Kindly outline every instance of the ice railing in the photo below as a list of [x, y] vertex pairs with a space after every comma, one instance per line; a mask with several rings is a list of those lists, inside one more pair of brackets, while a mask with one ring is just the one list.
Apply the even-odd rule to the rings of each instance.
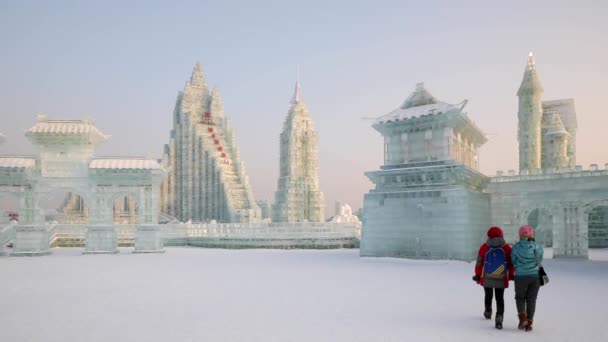
[[232, 223], [206, 224], [184, 223], [186, 224], [168, 225], [161, 225], [164, 237], [169, 239], [190, 238], [228, 238], [251, 239], [262, 239], [266, 238], [277, 239], [327, 238], [355, 238], [360, 239], [361, 233], [361, 224], [353, 223]]
[[516, 170], [509, 170], [505, 175], [505, 171], [497, 171], [496, 176], [491, 178], [491, 182], [497, 183], [500, 182], [510, 182], [526, 180], [538, 180], [564, 178], [572, 178], [594, 176], [608, 175], [608, 163], [604, 164], [604, 169], [600, 169], [597, 164], [590, 164], [589, 168], [585, 169], [580, 165], [578, 165], [573, 168], [562, 168], [556, 169], [552, 168], [544, 169], [536, 169], [531, 172], [524, 170], [518, 173]]
[[[361, 239], [361, 223], [271, 223], [263, 222], [261, 223], [196, 223], [158, 224], [165, 239], [210, 238], [266, 239], [304, 239], [308, 238], [319, 239], [352, 238]], [[63, 224], [49, 223], [46, 228], [49, 233], [49, 240], [51, 244], [58, 240], [77, 240], [86, 238], [87, 224]], [[119, 244], [132, 243], [135, 238], [138, 224], [132, 225], [115, 225]]]

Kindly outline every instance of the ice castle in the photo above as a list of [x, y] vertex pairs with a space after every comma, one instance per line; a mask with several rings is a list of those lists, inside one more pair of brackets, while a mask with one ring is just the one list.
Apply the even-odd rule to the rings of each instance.
[[576, 114], [573, 99], [543, 101], [541, 84], [536, 69], [534, 57], [530, 54], [519, 91], [518, 137], [519, 145], [519, 171], [500, 172], [494, 177], [487, 177], [478, 171], [478, 148], [488, 140], [464, 112], [466, 100], [458, 104], [449, 104], [438, 100], [429, 93], [421, 82], [399, 108], [377, 119], [372, 126], [384, 136], [384, 163], [378, 171], [367, 172], [366, 176], [375, 184], [375, 188], [365, 194], [363, 227], [360, 254], [364, 256], [388, 256], [433, 259], [473, 259], [488, 227], [495, 224], [503, 227], [508, 241], [515, 242], [517, 229], [520, 225], [529, 224], [536, 228], [538, 240], [554, 248], [554, 257], [588, 258], [588, 247], [608, 247], [608, 163], [601, 171], [595, 163], [585, 170], [576, 163]]

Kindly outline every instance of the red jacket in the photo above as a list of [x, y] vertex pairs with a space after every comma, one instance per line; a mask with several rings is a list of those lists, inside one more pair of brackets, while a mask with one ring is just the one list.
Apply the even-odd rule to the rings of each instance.
[[[490, 247], [486, 242], [479, 249], [477, 261], [475, 267], [475, 275], [480, 278], [479, 283], [482, 287], [484, 283], [483, 272], [483, 267], [485, 263], [485, 256], [487, 252]], [[512, 263], [511, 256], [512, 247], [506, 243], [502, 247], [505, 253], [507, 264], [508, 271], [504, 281], [505, 285], [505, 288], [508, 288], [509, 279], [514, 279], [514, 267]]]

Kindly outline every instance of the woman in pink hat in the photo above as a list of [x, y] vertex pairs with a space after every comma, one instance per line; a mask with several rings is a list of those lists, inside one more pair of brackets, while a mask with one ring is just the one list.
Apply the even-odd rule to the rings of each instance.
[[524, 225], [519, 230], [520, 241], [513, 246], [512, 253], [512, 261], [515, 268], [515, 276], [514, 280], [515, 284], [516, 302], [519, 318], [519, 323], [518, 328], [521, 330], [531, 331], [536, 305], [537, 296], [540, 288], [539, 269], [542, 265], [543, 255], [543, 249], [542, 245], [535, 242], [534, 237], [534, 230], [530, 225]]

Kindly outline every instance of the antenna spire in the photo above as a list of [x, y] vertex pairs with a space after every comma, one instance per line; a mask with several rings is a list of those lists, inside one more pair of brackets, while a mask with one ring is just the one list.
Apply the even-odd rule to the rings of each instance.
[[297, 70], [297, 76], [296, 81], [294, 94], [290, 103], [295, 104], [302, 101], [301, 89], [300, 82], [300, 66], [298, 63]]
[[534, 56], [532, 51], [530, 51], [528, 57], [527, 65], [530, 70], [534, 69], [535, 67], [535, 61]]

